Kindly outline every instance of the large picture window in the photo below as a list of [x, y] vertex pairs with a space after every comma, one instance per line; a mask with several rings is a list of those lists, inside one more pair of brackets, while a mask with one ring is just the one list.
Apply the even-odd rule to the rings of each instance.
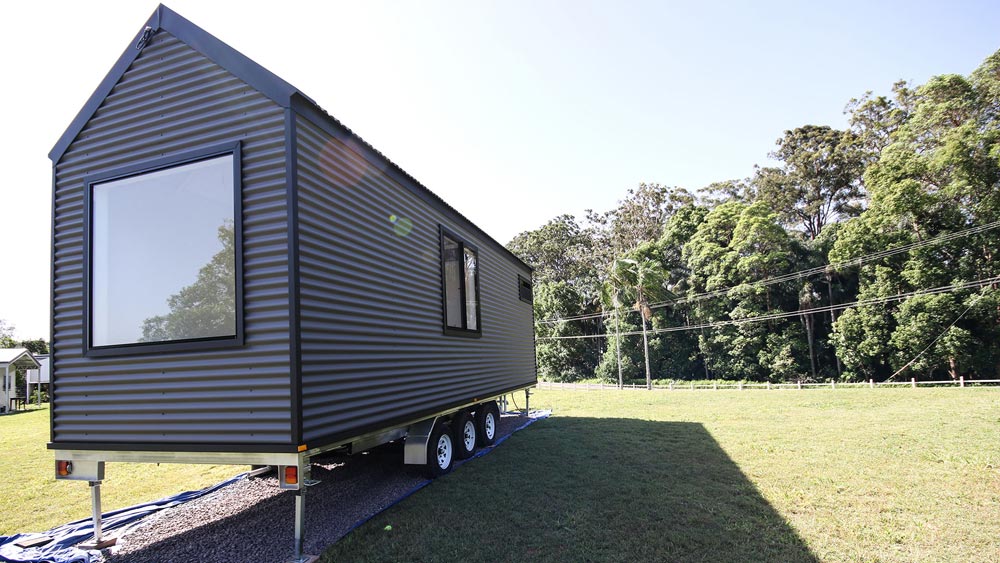
[[220, 341], [237, 342], [241, 337], [239, 227], [239, 147], [230, 147], [224, 152], [213, 151], [110, 176], [89, 181], [89, 351], [121, 348], [164, 348], [202, 342], [217, 345]]
[[442, 227], [441, 234], [442, 278], [444, 309], [444, 329], [446, 334], [464, 336], [481, 336], [480, 319], [479, 274], [478, 250]]

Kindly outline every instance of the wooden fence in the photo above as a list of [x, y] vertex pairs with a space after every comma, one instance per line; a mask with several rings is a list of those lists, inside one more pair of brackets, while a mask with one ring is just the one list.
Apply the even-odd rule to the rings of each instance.
[[[741, 382], [727, 383], [707, 383], [685, 382], [654, 383], [653, 391], [678, 390], [751, 390], [756, 389], [771, 390], [792, 389], [796, 390], [821, 388], [825, 389], [854, 388], [909, 387], [913, 388], [938, 386], [963, 388], [968, 387], [1000, 385], [1000, 379], [980, 380], [967, 380], [963, 377], [958, 380], [950, 381], [919, 381], [913, 378], [905, 382], [881, 382], [877, 383], [872, 380], [865, 382], [841, 383], [834, 382], [824, 383], [745, 383]], [[538, 388], [543, 389], [615, 390], [619, 389], [616, 384], [596, 383], [569, 383], [539, 382]], [[646, 390], [646, 384], [626, 384], [621, 388], [628, 390]]]

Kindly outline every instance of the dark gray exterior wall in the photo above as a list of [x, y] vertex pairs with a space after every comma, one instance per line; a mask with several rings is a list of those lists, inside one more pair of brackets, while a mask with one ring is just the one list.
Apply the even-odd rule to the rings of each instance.
[[[54, 400], [52, 440], [57, 443], [172, 445], [194, 443], [222, 452], [294, 442], [290, 354], [289, 282], [286, 191], [285, 110], [162, 29], [155, 35], [55, 165], [53, 281], [53, 340]], [[93, 358], [84, 357], [83, 324], [84, 177], [200, 148], [235, 141], [242, 141], [242, 180], [245, 346], [225, 349]]]
[[[50, 153], [54, 161], [53, 246], [53, 415], [50, 447], [65, 449], [294, 452], [301, 443], [316, 447], [425, 416], [536, 383], [531, 306], [518, 298], [518, 276], [531, 277], [527, 266], [284, 81], [161, 5], [146, 24], [155, 33], [139, 52], [129, 47]], [[241, 142], [242, 184], [243, 346], [124, 355], [85, 356], [85, 178], [236, 141]], [[439, 224], [479, 249], [482, 336], [474, 339], [443, 335]], [[390, 219], [392, 215], [412, 221], [412, 231], [398, 233]]]
[[[385, 426], [387, 422], [401, 422], [536, 382], [531, 305], [518, 299], [518, 274], [530, 279], [531, 271], [445, 205], [419, 196], [424, 188], [407, 189], [407, 178], [392, 177], [385, 162], [359, 155], [373, 152], [349, 139], [345, 144], [301, 114], [296, 120], [297, 182], [303, 441], [311, 446], [330, 440], [343, 439]], [[440, 224], [479, 249], [482, 338], [444, 336], [439, 241]], [[397, 232], [390, 216], [411, 220], [412, 231]]]

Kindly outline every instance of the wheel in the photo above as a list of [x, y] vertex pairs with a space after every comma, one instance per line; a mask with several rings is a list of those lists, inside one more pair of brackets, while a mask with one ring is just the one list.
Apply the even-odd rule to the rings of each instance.
[[494, 401], [481, 404], [477, 407], [476, 418], [477, 441], [479, 447], [485, 447], [495, 444], [499, 421], [499, 409]]
[[448, 473], [452, 468], [453, 461], [455, 450], [450, 426], [446, 423], [439, 420], [435, 425], [428, 442], [427, 451], [426, 473], [432, 478]]
[[453, 417], [451, 424], [454, 434], [455, 452], [458, 459], [465, 459], [470, 457], [475, 451], [477, 444], [477, 426], [473, 418], [468, 411], [462, 411]]

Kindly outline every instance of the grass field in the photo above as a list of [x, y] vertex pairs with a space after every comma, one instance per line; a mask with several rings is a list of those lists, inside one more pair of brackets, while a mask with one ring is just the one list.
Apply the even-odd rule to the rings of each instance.
[[[466, 560], [592, 561], [855, 561], [878, 562], [943, 561], [1000, 561], [1000, 389], [851, 389], [794, 391], [537, 391], [531, 406], [553, 409], [554, 415], [518, 433], [496, 451], [444, 477], [356, 530], [324, 554], [323, 561], [443, 561]], [[0, 470], [10, 483], [0, 495], [0, 534], [42, 530], [90, 514], [86, 484], [53, 481], [51, 452], [46, 450], [48, 410], [0, 416]], [[245, 468], [230, 466], [108, 464], [104, 492], [105, 510], [215, 483]]]
[[[48, 407], [0, 416], [0, 475], [4, 476], [5, 484], [0, 495], [0, 536], [23, 532], [40, 532], [70, 521], [90, 516], [90, 494], [86, 482], [54, 480], [54, 454], [45, 448], [49, 437], [49, 414]], [[106, 477], [102, 491], [103, 510], [107, 511], [214, 484], [245, 470], [245, 466], [125, 464], [112, 463], [106, 465]]]
[[710, 391], [696, 392], [540, 391], [533, 395], [532, 407], [553, 408], [554, 415], [513, 436], [503, 447], [443, 478], [356, 530], [324, 554], [323, 561], [444, 561], [467, 560], [610, 561], [839, 561], [896, 562], [929, 561], [1000, 561], [1000, 388], [985, 389], [853, 389], [794, 391]]

